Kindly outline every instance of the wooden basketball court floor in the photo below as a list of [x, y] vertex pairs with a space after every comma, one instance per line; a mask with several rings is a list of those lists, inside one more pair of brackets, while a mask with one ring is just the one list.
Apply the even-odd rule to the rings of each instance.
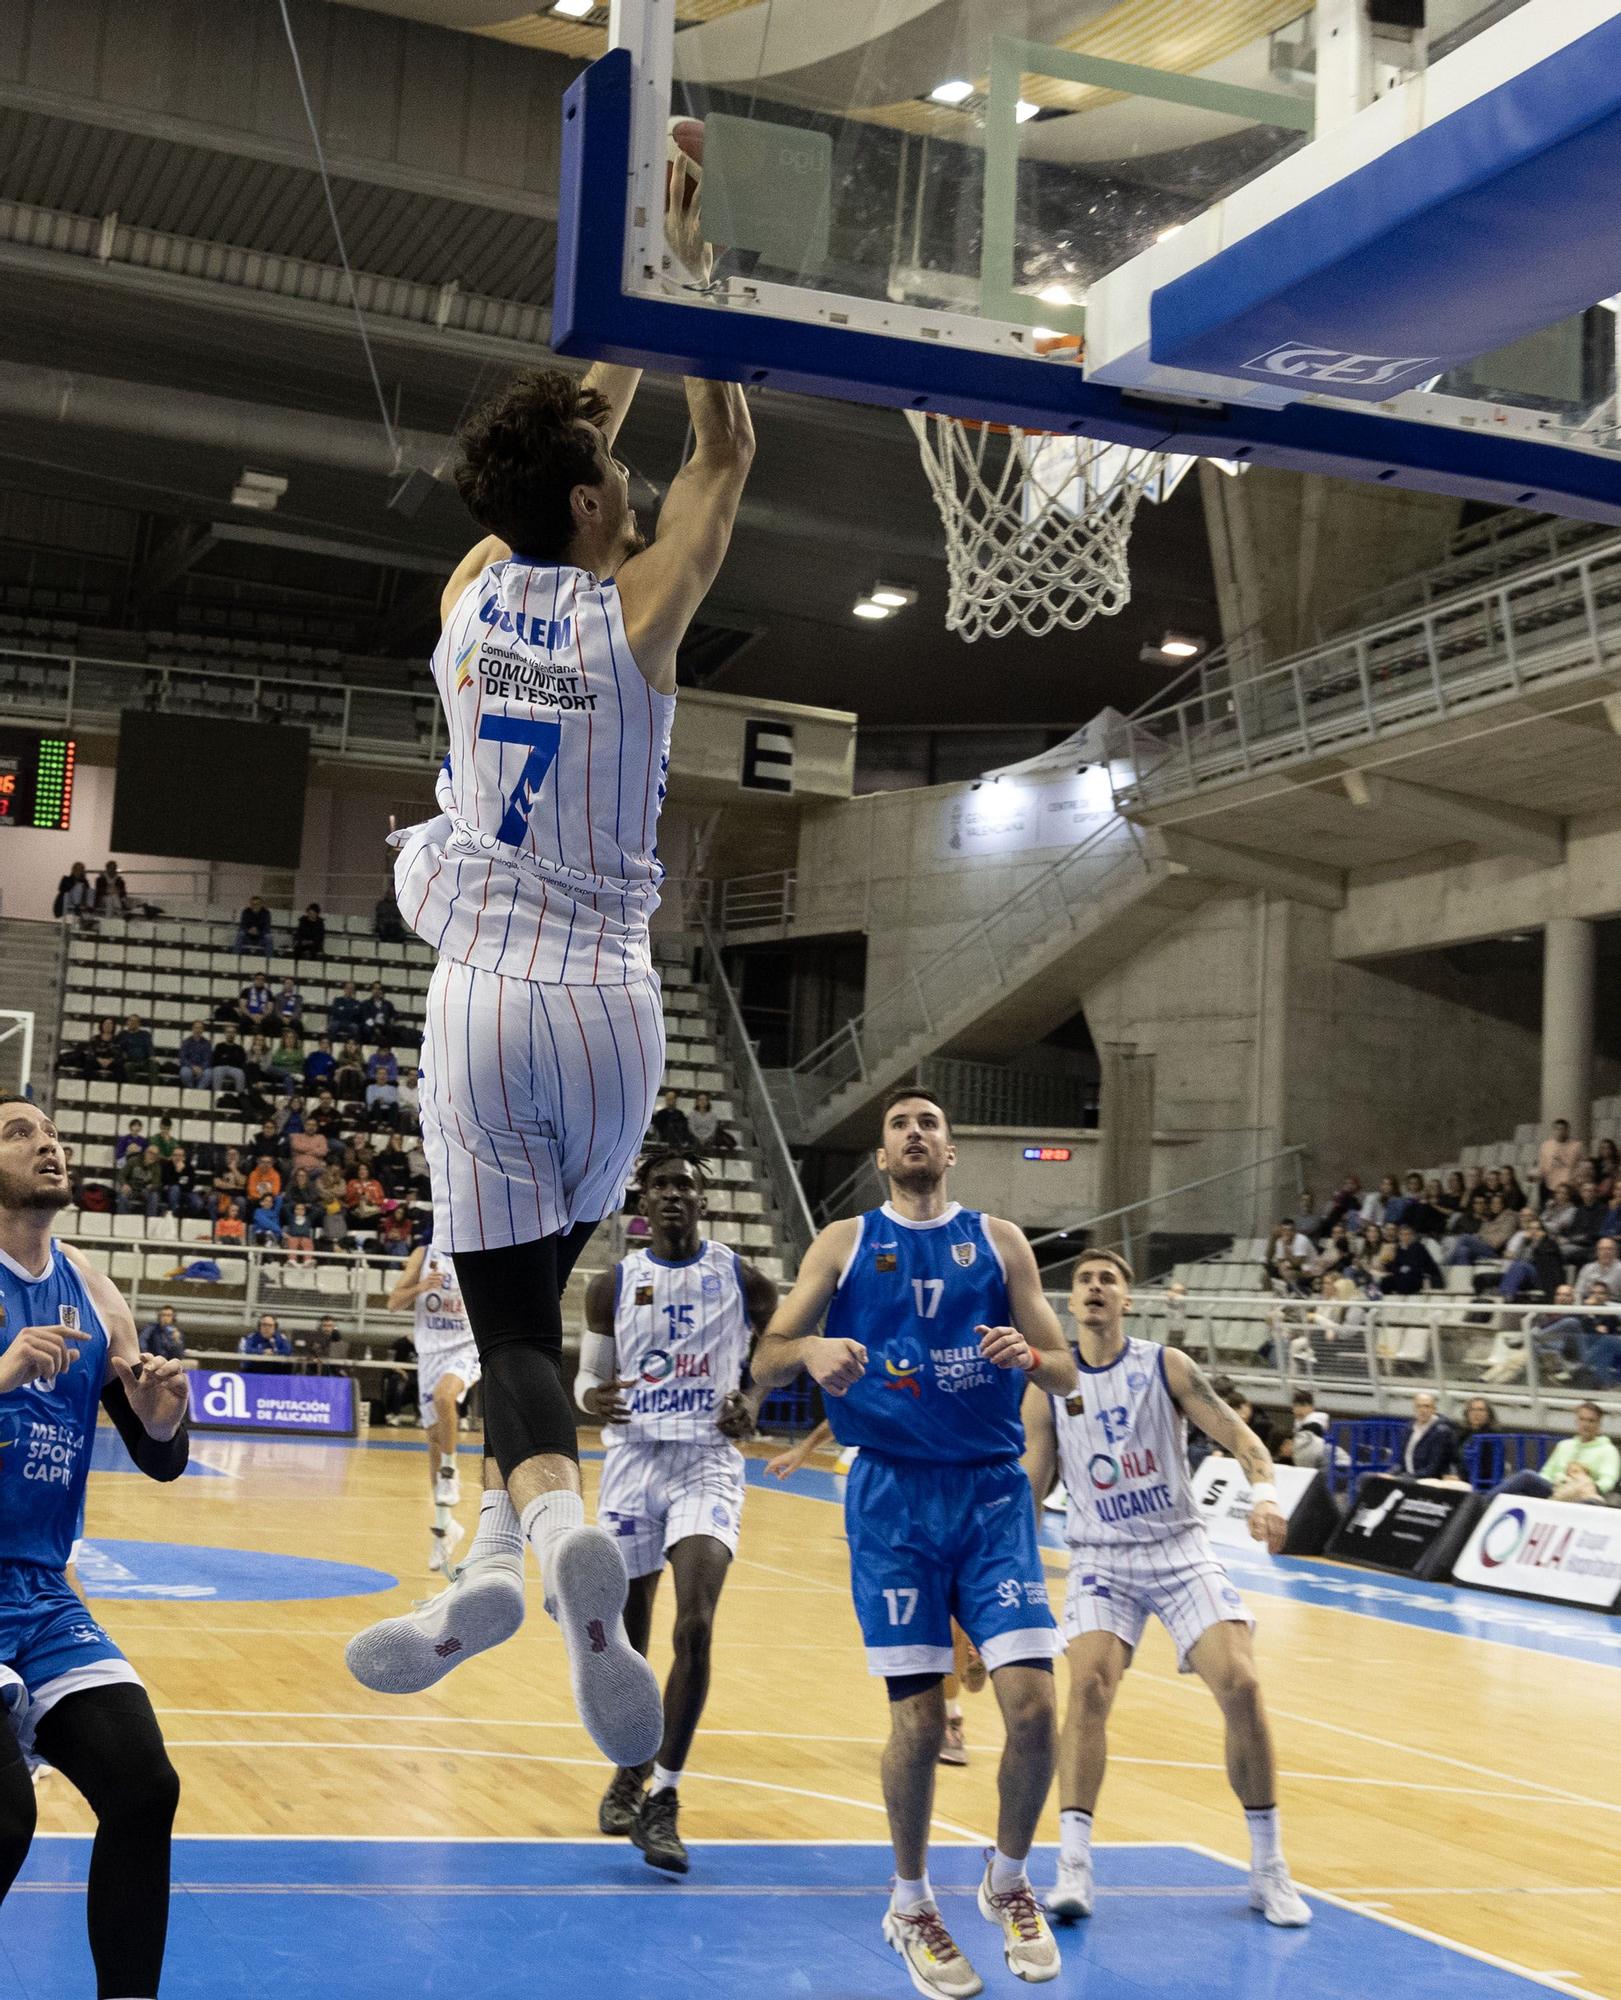
[[[186, 1480], [160, 1489], [131, 1472], [104, 1431], [93, 1478], [81, 1579], [96, 1612], [147, 1679], [183, 1783], [166, 1997], [524, 1995], [575, 1978], [597, 1992], [720, 1999], [772, 1990], [850, 2000], [910, 1990], [877, 1932], [888, 1865], [877, 1768], [886, 1701], [864, 1672], [848, 1596], [837, 1475], [810, 1467], [785, 1488], [765, 1478], [756, 1446], [742, 1544], [720, 1611], [711, 1702], [682, 1790], [693, 1872], [673, 1883], [594, 1828], [605, 1770], [572, 1714], [561, 1646], [531, 1581], [531, 1617], [517, 1639], [418, 1697], [390, 1702], [350, 1681], [341, 1654], [353, 1630], [428, 1593], [426, 1463], [415, 1432], [341, 1442], [198, 1439]], [[1318, 1915], [1310, 1932], [1273, 1932], [1244, 1906], [1244, 1826], [1225, 1784], [1216, 1709], [1153, 1627], [1120, 1697], [1098, 1826], [1100, 1895], [1094, 1919], [1067, 1931], [1059, 1995], [1374, 1994], [1495, 2000], [1540, 1989], [1621, 1999], [1621, 1622], [1241, 1551], [1234, 1572], [1259, 1618], [1258, 1655], [1279, 1744], [1287, 1854]], [[0, 1983], [23, 2000], [68, 2000], [94, 1991], [82, 1927], [88, 1812], [61, 1778], [40, 1787], [41, 1840], [0, 1921]], [[971, 1766], [939, 1773], [935, 1878], [949, 1919], [995, 1993], [1018, 1992], [970, 1898], [993, 1820], [999, 1724], [990, 1692], [966, 1702]], [[474, 1522], [478, 1458], [467, 1449], [461, 1518]], [[669, 1592], [655, 1620], [655, 1664], [668, 1660]], [[1056, 1604], [1063, 1558], [1047, 1551]], [[586, 1459], [588, 1505], [600, 1466]]]

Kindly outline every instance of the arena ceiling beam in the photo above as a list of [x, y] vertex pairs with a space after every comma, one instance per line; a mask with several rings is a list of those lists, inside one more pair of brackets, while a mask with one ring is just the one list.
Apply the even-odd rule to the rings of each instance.
[[1545, 866], [1556, 866], [1566, 858], [1563, 823], [1554, 816], [1362, 770], [1343, 772], [1341, 780], [1346, 798], [1360, 810], [1377, 811], [1432, 830], [1450, 843], [1466, 842], [1491, 852], [1513, 854]]
[[1217, 842], [1168, 827], [1157, 832], [1166, 859], [1175, 870], [1238, 887], [1257, 890], [1335, 912], [1345, 907], [1346, 879], [1343, 871], [1316, 863]]

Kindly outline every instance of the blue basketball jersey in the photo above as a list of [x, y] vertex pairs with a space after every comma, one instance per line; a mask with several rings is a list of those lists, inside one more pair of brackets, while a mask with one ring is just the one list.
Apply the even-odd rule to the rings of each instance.
[[65, 1326], [91, 1336], [76, 1348], [78, 1359], [48, 1386], [38, 1378], [0, 1395], [0, 1561], [63, 1569], [82, 1527], [85, 1491], [108, 1352], [107, 1335], [81, 1275], [53, 1241], [46, 1273], [35, 1281], [0, 1252], [0, 1352], [4, 1352], [21, 1329], [31, 1326]]
[[1011, 1312], [1004, 1269], [980, 1214], [953, 1204], [940, 1218], [924, 1223], [908, 1222], [888, 1204], [863, 1216], [858, 1241], [827, 1311], [825, 1333], [860, 1341], [869, 1352], [866, 1373], [843, 1397], [828, 1397], [825, 1411], [839, 1442], [894, 1456], [937, 1462], [980, 1463], [1019, 1456], [1025, 1443], [1019, 1409], [1026, 1378], [1020, 1371], [1000, 1369], [982, 1358], [976, 1326], [1010, 1324]]

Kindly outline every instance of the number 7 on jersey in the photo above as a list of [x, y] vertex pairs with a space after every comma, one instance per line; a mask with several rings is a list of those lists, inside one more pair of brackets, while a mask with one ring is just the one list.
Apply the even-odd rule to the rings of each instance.
[[556, 758], [560, 741], [560, 722], [510, 716], [485, 715], [480, 718], [478, 740], [527, 746], [529, 753], [519, 773], [517, 784], [508, 798], [498, 837], [503, 844], [520, 846], [526, 833], [529, 804]]

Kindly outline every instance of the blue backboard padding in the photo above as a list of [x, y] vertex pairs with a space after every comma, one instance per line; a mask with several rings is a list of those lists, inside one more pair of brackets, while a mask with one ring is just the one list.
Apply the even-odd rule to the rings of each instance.
[[1158, 364], [1208, 374], [1271, 380], [1315, 365], [1306, 348], [1349, 358], [1330, 374], [1300, 376], [1302, 388], [1377, 401], [1581, 311], [1621, 287], [1621, 22], [1613, 19], [1370, 162], [1153, 293], [1150, 356]]
[[931, 410], [1034, 428], [1083, 432], [1110, 441], [1456, 495], [1497, 505], [1520, 505], [1621, 527], [1621, 467], [1603, 457], [1485, 431], [1461, 431], [1350, 410], [1294, 404], [1280, 410], [1152, 397], [1086, 381], [1080, 368], [1013, 356], [628, 294], [622, 289], [625, 219], [621, 197], [631, 145], [631, 62], [621, 49], [594, 62], [566, 92], [552, 346], [561, 353], [853, 402]]

